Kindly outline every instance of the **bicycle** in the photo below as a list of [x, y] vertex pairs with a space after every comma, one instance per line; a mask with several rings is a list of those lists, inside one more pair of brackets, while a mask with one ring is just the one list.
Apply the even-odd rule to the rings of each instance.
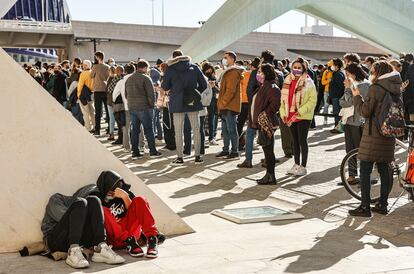
[[[411, 199], [414, 201], [414, 185], [409, 183], [405, 182], [405, 173], [408, 156], [410, 152], [414, 150], [414, 126], [406, 126], [409, 132], [408, 137], [408, 144], [396, 138], [395, 158], [391, 165], [393, 179], [389, 191], [391, 192], [395, 179], [397, 179], [403, 190], [398, 198], [402, 196], [405, 191], [409, 193]], [[343, 160], [340, 167], [340, 173], [342, 182], [345, 188], [350, 195], [359, 200], [361, 200], [361, 190], [358, 175], [360, 168], [360, 161], [357, 157], [358, 152], [358, 148], [357, 148], [347, 153]], [[371, 203], [375, 203], [379, 200], [380, 194], [380, 177], [376, 166], [375, 164], [371, 176]], [[351, 181], [347, 179], [354, 176], [355, 180]]]

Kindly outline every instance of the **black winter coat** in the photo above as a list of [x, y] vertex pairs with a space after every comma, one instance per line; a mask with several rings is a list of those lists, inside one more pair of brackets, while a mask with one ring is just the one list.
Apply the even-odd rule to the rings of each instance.
[[341, 98], [344, 94], [345, 87], [344, 85], [345, 77], [344, 73], [340, 71], [335, 71], [337, 72], [333, 72], [333, 74], [329, 87], [329, 94], [331, 98]]

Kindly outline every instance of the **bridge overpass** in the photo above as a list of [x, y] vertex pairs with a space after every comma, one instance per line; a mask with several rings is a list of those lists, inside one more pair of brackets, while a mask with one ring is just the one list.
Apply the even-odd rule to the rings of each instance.
[[[158, 58], [167, 59], [173, 50], [178, 48], [196, 32], [198, 28], [173, 27], [102, 22], [74, 21], [70, 23], [36, 22], [9, 20], [0, 20], [0, 47], [55, 48], [64, 49], [66, 58], [80, 57], [85, 58], [91, 58], [94, 50], [93, 39], [107, 41], [98, 43], [97, 48], [104, 51], [108, 57], [113, 57], [119, 62], [127, 62], [141, 57], [153, 62]], [[221, 50], [232, 50], [238, 53], [241, 59], [251, 58], [260, 54], [263, 49], [270, 49], [276, 52], [278, 58], [288, 57], [293, 58], [300, 54], [312, 60], [326, 60], [330, 58], [342, 56], [346, 52], [356, 52], [363, 56], [384, 54], [385, 52], [355, 38], [330, 37], [310, 35], [253, 32]], [[219, 52], [208, 58], [212, 60], [220, 60], [223, 52]], [[201, 43], [208, 43], [208, 36]]]

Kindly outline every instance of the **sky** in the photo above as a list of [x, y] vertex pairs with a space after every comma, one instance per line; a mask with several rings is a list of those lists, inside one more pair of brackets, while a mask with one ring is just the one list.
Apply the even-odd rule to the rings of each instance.
[[[154, 25], [162, 25], [162, 0], [66, 0], [73, 20], [123, 23], [144, 24], [152, 24], [152, 6], [154, 3]], [[210, 16], [226, 1], [224, 0], [164, 0], [164, 25], [169, 26], [196, 27], [200, 26], [198, 21], [207, 21]], [[271, 22], [271, 31], [281, 33], [300, 33], [300, 28], [305, 25], [305, 15], [296, 11], [290, 11]], [[348, 34], [338, 29], [334, 29], [334, 36], [349, 36]], [[269, 32], [269, 23], [258, 29], [258, 31]], [[314, 18], [309, 18], [308, 22], [311, 26], [314, 22]]]

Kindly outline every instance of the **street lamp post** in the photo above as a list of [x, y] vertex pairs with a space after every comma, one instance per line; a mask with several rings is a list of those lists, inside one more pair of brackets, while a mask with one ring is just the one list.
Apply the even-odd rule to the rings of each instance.
[[154, 12], [155, 14], [154, 7], [154, 1], [156, 0], [151, 0], [152, 2], [152, 25], [154, 25]]
[[162, 0], [162, 26], [164, 26], [164, 0]]

